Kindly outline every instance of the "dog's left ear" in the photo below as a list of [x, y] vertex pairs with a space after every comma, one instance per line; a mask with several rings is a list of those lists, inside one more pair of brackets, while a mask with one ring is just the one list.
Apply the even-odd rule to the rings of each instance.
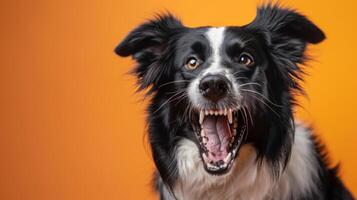
[[303, 62], [305, 48], [308, 43], [315, 44], [319, 43], [325, 39], [324, 33], [312, 22], [304, 16], [293, 10], [284, 8], [277, 5], [268, 4], [257, 9], [257, 15], [253, 22], [246, 26], [257, 30], [258, 29], [264, 33], [264, 36], [272, 50], [280, 54], [293, 62], [298, 63]]

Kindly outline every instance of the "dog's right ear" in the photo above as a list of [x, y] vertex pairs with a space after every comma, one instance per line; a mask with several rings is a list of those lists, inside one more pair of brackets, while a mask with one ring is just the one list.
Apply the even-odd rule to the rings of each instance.
[[127, 56], [131, 56], [138, 62], [138, 66], [132, 71], [137, 75], [138, 79], [139, 90], [143, 90], [151, 85], [157, 86], [167, 70], [163, 64], [166, 61], [163, 61], [165, 53], [167, 53], [170, 43], [170, 41], [175, 34], [184, 27], [181, 22], [170, 14], [159, 16], [155, 19], [143, 24], [131, 31], [121, 43], [116, 47], [115, 52], [117, 55], [125, 57]]
[[129, 33], [123, 41], [116, 47], [115, 52], [120, 56], [124, 56], [124, 57], [132, 55], [134, 58], [139, 57], [136, 55], [146, 52], [157, 53], [161, 51], [167, 44], [168, 40], [172, 33], [174, 33], [177, 29], [184, 28], [180, 21], [170, 14], [159, 16], [155, 19], [147, 22], [139, 26]]

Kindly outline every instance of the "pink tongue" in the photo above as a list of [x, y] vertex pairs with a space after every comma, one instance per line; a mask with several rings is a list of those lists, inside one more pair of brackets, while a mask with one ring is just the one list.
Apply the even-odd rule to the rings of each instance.
[[206, 145], [205, 144], [206, 148], [210, 151], [208, 158], [209, 158], [213, 161], [218, 161], [223, 159], [227, 156], [228, 152], [227, 147], [228, 149], [229, 139], [231, 136], [231, 132], [228, 121], [226, 116], [205, 116], [205, 118], [202, 127], [205, 134], [206, 137], [207, 135], [208, 141]]

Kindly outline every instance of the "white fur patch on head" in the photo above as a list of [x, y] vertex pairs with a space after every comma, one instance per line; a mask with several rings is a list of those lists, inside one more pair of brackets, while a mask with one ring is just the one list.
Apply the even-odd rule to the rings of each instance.
[[213, 61], [211, 65], [208, 69], [207, 68], [203, 74], [204, 75], [209, 74], [222, 73], [224, 72], [224, 68], [222, 68], [221, 63], [221, 55], [220, 50], [221, 50], [225, 35], [225, 28], [223, 27], [219, 27], [217, 28], [209, 28], [207, 32], [206, 31], [206, 36], [210, 44], [210, 47], [212, 51], [212, 56], [211, 54], [210, 61]]
[[208, 28], [207, 33], [206, 31], [205, 36], [209, 42], [211, 53], [210, 57], [205, 61], [210, 63], [209, 67], [201, 72], [201, 74], [194, 79], [190, 84], [188, 88], [188, 95], [192, 102], [193, 102], [194, 106], [199, 104], [202, 100], [199, 90], [198, 86], [201, 79], [205, 76], [209, 74], [219, 74], [223, 75], [232, 83], [233, 89], [235, 96], [239, 97], [239, 87], [231, 71], [227, 68], [223, 66], [222, 61], [222, 57], [221, 57], [224, 39], [225, 37], [225, 27], [211, 27], [213, 28]]

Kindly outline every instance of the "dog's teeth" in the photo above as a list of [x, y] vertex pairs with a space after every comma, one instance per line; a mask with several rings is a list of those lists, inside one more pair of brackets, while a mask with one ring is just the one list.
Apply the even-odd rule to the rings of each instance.
[[215, 115], [217, 116], [219, 114], [218, 111], [215, 111]]
[[233, 120], [232, 111], [232, 109], [229, 109], [227, 114], [228, 118], [229, 124], [232, 124]]
[[202, 124], [203, 123], [204, 117], [205, 115], [203, 110], [200, 111], [199, 120], [199, 124]]
[[228, 162], [231, 158], [232, 153], [230, 152], [223, 161], [226, 163], [228, 163]]
[[221, 110], [218, 111], [220, 116], [221, 115], [223, 114], [223, 111]]
[[204, 130], [202, 129], [200, 133], [200, 134], [203, 138], [205, 135], [204, 134]]
[[212, 115], [214, 114], [214, 111], [212, 110], [209, 111], [211, 116]]
[[207, 110], [205, 110], [205, 115], [208, 115], [209, 113], [209, 111]]
[[224, 115], [227, 115], [227, 109], [225, 107], [224, 111]]
[[208, 158], [206, 154], [202, 154], [203, 159], [206, 161], [208, 161]]
[[229, 163], [225, 163], [219, 167], [223, 168], [226, 168], [228, 164]]
[[210, 169], [217, 170], [220, 168], [212, 164], [208, 163], [207, 165]]

